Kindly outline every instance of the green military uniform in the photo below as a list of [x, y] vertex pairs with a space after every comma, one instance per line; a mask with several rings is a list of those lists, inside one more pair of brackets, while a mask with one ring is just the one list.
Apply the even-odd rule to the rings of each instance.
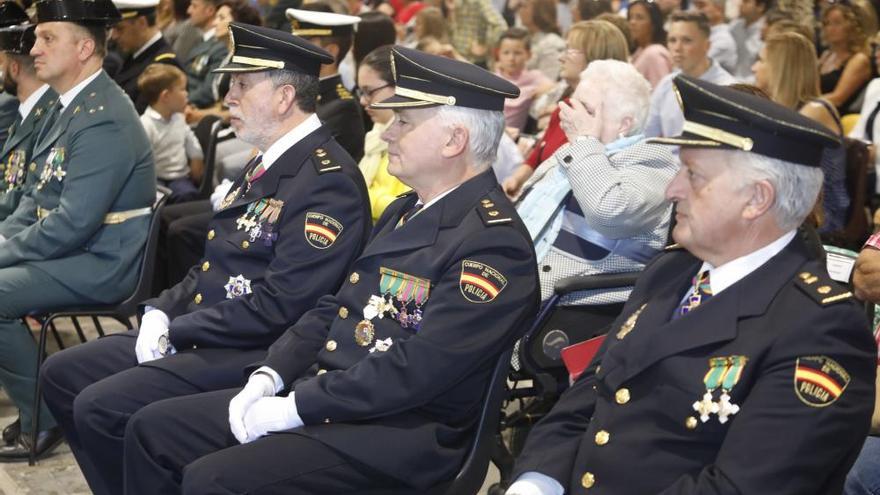
[[213, 75], [212, 71], [220, 66], [228, 53], [228, 49], [225, 43], [215, 37], [197, 44], [191, 51], [184, 65], [187, 76], [187, 87], [189, 102], [199, 108], [205, 108], [215, 103], [212, 87]]
[[[0, 221], [8, 217], [16, 208], [22, 196], [28, 189], [28, 167], [34, 142], [46, 119], [57, 100], [57, 94], [49, 87], [38, 100], [33, 108], [23, 120], [19, 114], [9, 130], [9, 135], [0, 153], [0, 170], [3, 174], [3, 181], [0, 185]], [[4, 233], [1, 223], [0, 225], [0, 234]]]
[[[136, 283], [142, 250], [148, 233], [150, 208], [155, 198], [155, 172], [149, 143], [128, 96], [101, 70], [62, 110], [57, 102], [52, 109], [59, 112], [57, 118], [36, 140], [28, 172], [32, 177], [33, 189], [23, 196], [16, 210], [3, 224], [6, 238], [0, 245], [0, 381], [20, 410], [24, 432], [30, 426], [36, 368], [36, 345], [19, 318], [31, 311], [45, 311], [67, 306], [116, 302], [130, 295]], [[40, 424], [44, 429], [55, 425], [44, 406]]]

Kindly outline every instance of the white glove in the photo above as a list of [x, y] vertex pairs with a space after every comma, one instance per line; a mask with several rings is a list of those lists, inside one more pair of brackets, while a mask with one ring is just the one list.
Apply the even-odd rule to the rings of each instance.
[[272, 432], [282, 431], [302, 426], [303, 422], [298, 414], [293, 392], [287, 397], [266, 397], [258, 399], [247, 411], [244, 421], [247, 434], [247, 438], [243, 443], [255, 440]]
[[251, 406], [260, 399], [264, 397], [272, 397], [275, 393], [275, 385], [273, 380], [269, 375], [262, 373], [253, 373], [245, 386], [230, 402], [228, 407], [230, 428], [233, 434], [240, 443], [246, 443], [248, 439], [247, 431], [245, 427], [245, 416]]
[[214, 192], [211, 194], [210, 199], [213, 211], [218, 211], [220, 208], [220, 204], [226, 196], [230, 190], [233, 184], [233, 182], [228, 179], [224, 179], [221, 183], [216, 186]]
[[[160, 310], [153, 309], [146, 312], [142, 319], [135, 347], [136, 356], [139, 363], [143, 363], [164, 357], [159, 348], [159, 338], [164, 335], [167, 337], [170, 322], [167, 315]], [[176, 352], [169, 342], [167, 355]]]
[[523, 474], [506, 490], [505, 495], [564, 495], [564, 488], [555, 479], [538, 472], [531, 471]]

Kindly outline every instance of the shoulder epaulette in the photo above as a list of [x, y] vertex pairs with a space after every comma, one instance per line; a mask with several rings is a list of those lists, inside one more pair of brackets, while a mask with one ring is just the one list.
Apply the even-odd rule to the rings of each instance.
[[336, 89], [337, 94], [340, 99], [350, 100], [354, 98], [345, 86], [341, 84], [337, 84]]
[[176, 54], [172, 52], [168, 52], [170, 53], [164, 53], [156, 56], [153, 61], [156, 62], [160, 62], [165, 60], [174, 59], [176, 58]]
[[675, 243], [664, 247], [664, 251], [671, 251], [684, 249], [683, 246], [678, 243]]
[[481, 218], [486, 226], [493, 226], [510, 224], [513, 220], [513, 215], [501, 208], [497, 207], [495, 203], [492, 199], [487, 197], [481, 200], [479, 205], [476, 209]]
[[85, 112], [91, 115], [104, 111], [105, 108], [102, 102], [97, 101], [96, 98], [99, 93], [92, 91], [86, 97], [84, 102], [74, 108], [74, 113]]
[[835, 283], [825, 272], [815, 273], [804, 271], [797, 274], [794, 284], [820, 305], [824, 306], [848, 300], [853, 297], [853, 293]]
[[315, 148], [312, 160], [318, 173], [321, 174], [340, 170], [343, 168], [329, 157], [327, 151], [322, 148]]

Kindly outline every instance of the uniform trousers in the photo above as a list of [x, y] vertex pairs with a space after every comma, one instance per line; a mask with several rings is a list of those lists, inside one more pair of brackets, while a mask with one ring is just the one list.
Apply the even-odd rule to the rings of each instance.
[[125, 491], [126, 495], [167, 493], [200, 494], [256, 494], [317, 495], [321, 494], [398, 495], [419, 493], [389, 477], [378, 473], [308, 436], [287, 432], [271, 434], [246, 444], [239, 444], [231, 432], [228, 422], [228, 403], [241, 389], [231, 389], [161, 401], [147, 406], [132, 417], [125, 435]]
[[[34, 391], [37, 367], [37, 346], [29, 330], [22, 322], [20, 318], [32, 312], [45, 312], [68, 307], [98, 303], [67, 288], [42, 270], [29, 262], [18, 265], [0, 269], [0, 382], [20, 412], [22, 431], [29, 432], [32, 424]], [[40, 430], [48, 429], [55, 426], [55, 422], [46, 407], [40, 407]]]
[[[44, 399], [65, 433], [68, 442], [93, 492], [99, 495], [117, 495], [123, 493], [123, 437], [130, 416], [148, 404], [160, 400], [242, 385], [246, 381], [242, 370], [248, 365], [263, 358], [266, 350], [190, 350], [162, 358], [161, 366], [156, 361], [139, 365], [134, 351], [137, 331], [109, 336], [50, 356], [44, 364], [41, 375]], [[211, 359], [211, 353], [223, 352], [223, 359]], [[185, 379], [196, 372], [199, 376], [197, 380]]]
[[847, 476], [843, 492], [843, 495], [880, 495], [880, 437], [874, 436], [868, 436], [858, 458]]
[[[160, 219], [159, 250], [158, 248], [153, 284], [153, 296], [157, 296], [163, 290], [175, 285], [183, 279], [190, 267], [198, 263], [204, 252], [204, 244], [208, 224], [213, 215], [209, 201], [192, 201], [170, 205], [163, 208]], [[198, 223], [190, 226], [187, 220], [191, 217], [200, 217]], [[207, 216], [207, 220], [201, 219]]]

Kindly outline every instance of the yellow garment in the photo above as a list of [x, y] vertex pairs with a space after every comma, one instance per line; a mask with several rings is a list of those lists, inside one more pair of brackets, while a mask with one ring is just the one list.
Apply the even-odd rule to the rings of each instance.
[[365, 135], [365, 153], [359, 165], [366, 182], [371, 203], [371, 211], [374, 223], [378, 220], [385, 208], [401, 194], [409, 190], [410, 188], [388, 173], [388, 153], [387, 143], [380, 137], [389, 124], [377, 124]]

